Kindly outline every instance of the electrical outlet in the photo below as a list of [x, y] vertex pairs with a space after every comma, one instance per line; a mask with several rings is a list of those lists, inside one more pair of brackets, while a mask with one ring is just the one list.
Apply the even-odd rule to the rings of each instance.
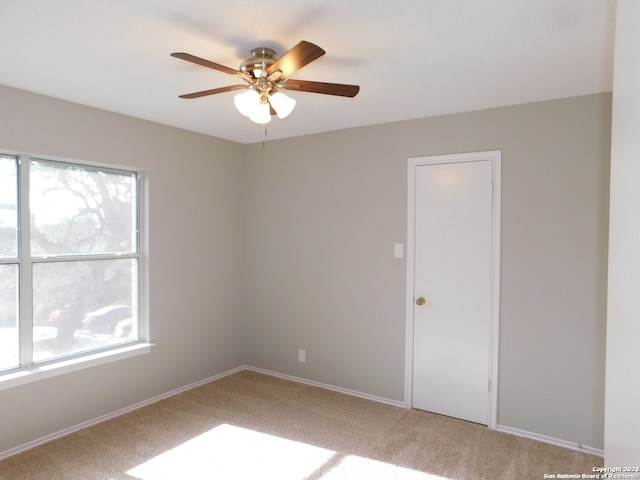
[[302, 363], [306, 363], [306, 351], [303, 349], [299, 349], [298, 352], [298, 362]]

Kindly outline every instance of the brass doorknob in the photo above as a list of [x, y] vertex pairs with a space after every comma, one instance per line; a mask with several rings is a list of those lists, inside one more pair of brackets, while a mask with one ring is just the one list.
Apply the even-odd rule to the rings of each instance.
[[426, 302], [425, 298], [424, 297], [420, 297], [416, 300], [416, 304], [420, 306], [424, 305]]

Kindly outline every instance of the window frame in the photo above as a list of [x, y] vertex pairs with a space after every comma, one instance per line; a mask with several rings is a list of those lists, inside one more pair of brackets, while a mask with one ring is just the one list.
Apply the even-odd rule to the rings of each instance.
[[[8, 258], [0, 259], [1, 264], [18, 264], [18, 328], [19, 366], [0, 371], [0, 390], [50, 377], [136, 356], [150, 352], [153, 345], [149, 340], [149, 316], [148, 312], [149, 298], [148, 283], [148, 177], [146, 171], [138, 168], [65, 159], [51, 156], [9, 152], [2, 150], [0, 154], [15, 157], [17, 166], [18, 201], [17, 224], [17, 256], [15, 260]], [[126, 259], [137, 259], [138, 336], [137, 340], [71, 354], [33, 363], [33, 287], [32, 268], [35, 263], [93, 260]], [[32, 257], [30, 249], [31, 241], [31, 233], [29, 199], [29, 168], [32, 161], [43, 161], [77, 166], [83, 168], [109, 172], [135, 174], [135, 181], [137, 198], [136, 205], [136, 252], [132, 253], [99, 254], [43, 255]]]

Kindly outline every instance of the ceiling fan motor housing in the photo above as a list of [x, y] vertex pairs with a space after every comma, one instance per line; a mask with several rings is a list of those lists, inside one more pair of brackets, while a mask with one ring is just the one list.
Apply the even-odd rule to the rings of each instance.
[[252, 58], [245, 60], [240, 66], [240, 71], [251, 75], [255, 78], [263, 78], [267, 76], [267, 69], [276, 62], [276, 52], [272, 49], [265, 47], [259, 47], [252, 50], [251, 51]]

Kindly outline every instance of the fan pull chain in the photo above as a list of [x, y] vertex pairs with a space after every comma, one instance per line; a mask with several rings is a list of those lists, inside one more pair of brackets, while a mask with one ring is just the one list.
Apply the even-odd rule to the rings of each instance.
[[263, 134], [262, 148], [264, 152], [265, 147], [265, 143], [267, 135], [267, 128], [266, 124], [262, 124]]

